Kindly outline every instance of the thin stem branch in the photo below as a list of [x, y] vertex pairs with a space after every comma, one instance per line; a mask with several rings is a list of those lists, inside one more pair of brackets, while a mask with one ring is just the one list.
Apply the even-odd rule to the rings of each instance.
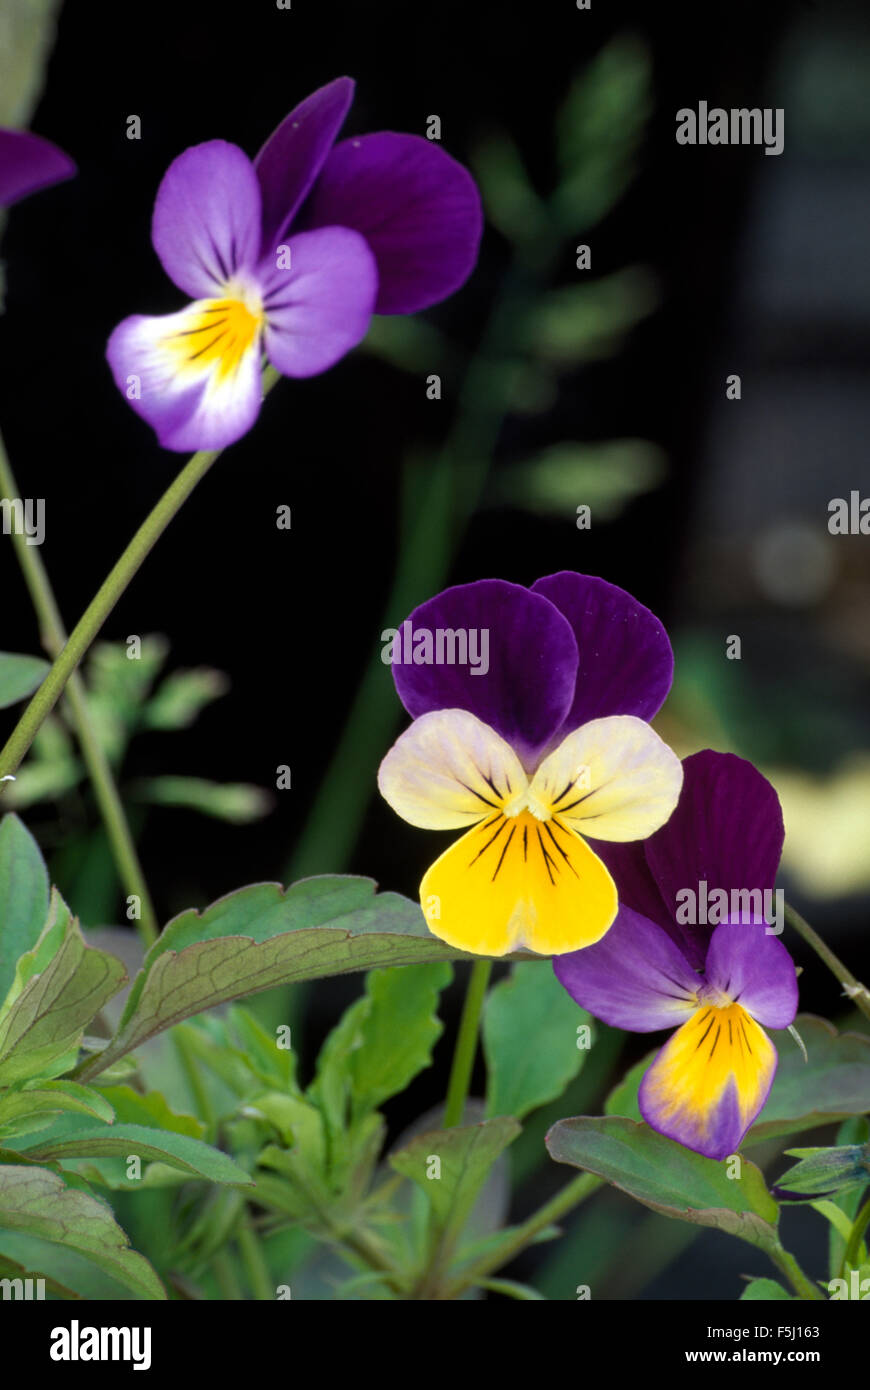
[[[82, 754], [93, 788], [118, 873], [125, 895], [139, 898], [141, 915], [136, 921], [146, 949], [156, 940], [159, 933], [158, 921], [109, 761], [104, 752], [88, 704], [85, 685], [77, 671], [69, 677], [66, 693], [75, 724]], [[57, 657], [68, 640], [64, 625], [39, 549], [28, 544], [26, 536], [13, 530], [13, 546], [39, 622], [42, 646], [53, 660]], [[0, 436], [0, 490], [10, 498], [18, 495], [18, 487]]]
[[767, 1252], [773, 1262], [785, 1276], [800, 1299], [807, 1301], [826, 1301], [824, 1295], [817, 1285], [813, 1283], [803, 1271], [792, 1254], [780, 1246], [776, 1246]]
[[859, 1264], [859, 1252], [864, 1235], [870, 1223], [870, 1198], [860, 1208], [854, 1220], [842, 1261], [841, 1275], [845, 1276], [848, 1267], [857, 1268]]
[[[0, 754], [0, 778], [14, 773], [29, 749], [36, 734], [104, 623], [148, 555], [179, 509], [224, 450], [197, 452], [179, 473], [140, 527], [73, 630], [44, 680], [29, 703]], [[273, 367], [267, 367], [263, 374], [263, 394], [267, 393], [279, 378]]]
[[870, 990], [855, 977], [815, 931], [796, 910], [786, 903], [784, 913], [785, 919], [812, 948], [828, 967], [841, 984], [844, 993], [869, 1021], [870, 1019]]
[[250, 1215], [246, 1212], [237, 1229], [236, 1234], [243, 1265], [250, 1288], [256, 1301], [274, 1301], [275, 1290], [259, 1237], [251, 1225]]
[[456, 1042], [447, 1092], [444, 1126], [448, 1130], [462, 1123], [477, 1047], [480, 1018], [492, 968], [492, 960], [479, 959], [471, 966], [465, 999]]

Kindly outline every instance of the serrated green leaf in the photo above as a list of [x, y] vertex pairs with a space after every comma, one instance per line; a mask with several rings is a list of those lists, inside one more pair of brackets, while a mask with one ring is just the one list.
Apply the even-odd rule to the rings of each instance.
[[391, 1166], [422, 1189], [428, 1199], [436, 1221], [442, 1248], [451, 1248], [461, 1233], [495, 1161], [520, 1133], [521, 1127], [513, 1117], [495, 1117], [474, 1125], [431, 1131], [418, 1135], [404, 1148], [390, 1155]]
[[56, 1174], [38, 1166], [0, 1166], [0, 1229], [25, 1233], [74, 1250], [140, 1297], [149, 1300], [165, 1299], [166, 1295], [158, 1277], [146, 1259], [130, 1248], [128, 1238], [115, 1221], [108, 1206], [82, 1190], [69, 1186]]
[[89, 1078], [163, 1029], [216, 1005], [278, 985], [378, 967], [470, 958], [429, 934], [420, 906], [392, 893], [376, 894], [374, 881], [362, 878], [326, 876], [302, 881], [285, 890], [276, 884], [253, 885], [223, 898], [201, 913], [188, 911], [170, 923], [149, 953], [129, 995], [118, 1033], [106, 1050], [83, 1065], [79, 1077]]
[[739, 1177], [728, 1178], [729, 1165], [700, 1156], [643, 1125], [617, 1116], [572, 1118], [557, 1122], [547, 1134], [546, 1145], [553, 1159], [592, 1172], [650, 1208], [665, 1215], [697, 1224], [718, 1228], [768, 1250], [777, 1245], [778, 1207], [766, 1189], [762, 1174], [756, 1166], [743, 1157]]
[[510, 975], [491, 990], [484, 1006], [482, 1034], [487, 1067], [487, 1116], [511, 1115], [520, 1120], [532, 1110], [558, 1097], [581, 1067], [587, 1053], [578, 1046], [578, 1027], [592, 1026], [590, 1015], [573, 1001], [556, 978], [549, 961], [516, 963]]
[[751, 1281], [742, 1292], [740, 1301], [794, 1301], [793, 1298], [783, 1286], [776, 1281], [768, 1278], [758, 1278]]
[[[73, 1065], [85, 1027], [127, 980], [123, 964], [113, 956], [85, 945], [77, 923], [55, 890], [52, 897], [48, 921], [32, 955], [42, 967], [27, 978], [20, 992], [0, 1018], [0, 1079], [5, 1084], [40, 1075], [55, 1075]], [[54, 942], [59, 931], [63, 937], [46, 963], [41, 961], [42, 940]]]
[[24, 1151], [27, 1157], [42, 1162], [62, 1161], [83, 1157], [93, 1158], [119, 1156], [125, 1158], [136, 1155], [154, 1162], [161, 1162], [192, 1176], [206, 1179], [211, 1182], [249, 1185], [252, 1181], [248, 1173], [225, 1154], [209, 1145], [187, 1135], [137, 1124], [115, 1124], [84, 1127], [60, 1139], [27, 1147]]
[[36, 842], [17, 816], [8, 814], [0, 822], [0, 903], [3, 907], [0, 922], [0, 1002], [4, 999], [13, 982], [18, 958], [33, 946], [45, 923], [49, 905], [49, 883], [47, 870]]
[[431, 1051], [444, 1029], [436, 1012], [441, 991], [451, 982], [453, 972], [450, 963], [439, 962], [417, 966], [371, 971], [366, 977], [366, 996], [370, 1005], [361, 1020], [358, 1044], [350, 1054], [349, 1079], [354, 1118], [379, 1107], [385, 1100], [403, 1091], [413, 1078], [431, 1063]]
[[39, 686], [50, 668], [48, 661], [36, 657], [0, 652], [0, 709], [7, 708], [31, 695]]

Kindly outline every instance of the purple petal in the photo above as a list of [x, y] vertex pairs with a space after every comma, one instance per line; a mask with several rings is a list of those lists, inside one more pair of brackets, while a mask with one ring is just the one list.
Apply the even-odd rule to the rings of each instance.
[[798, 1005], [798, 989], [796, 971], [789, 953], [775, 935], [768, 935], [766, 924], [729, 921], [718, 925], [712, 935], [707, 956], [705, 973], [708, 986], [738, 1003], [759, 1022], [770, 1028], [779, 1029], [788, 1027], [794, 1020]]
[[[678, 806], [665, 826], [645, 842], [645, 855], [667, 909], [676, 916], [688, 889], [698, 896], [722, 889], [730, 895], [733, 889], [772, 889], [782, 850], [784, 831], [781, 809], [774, 788], [750, 763], [733, 755], [705, 750], [684, 760], [684, 782]], [[692, 962], [701, 964], [713, 928], [701, 922], [685, 928]]]
[[240, 148], [219, 139], [189, 148], [173, 161], [159, 187], [152, 220], [152, 242], [167, 274], [180, 289], [195, 298], [206, 298], [222, 292], [237, 271], [252, 270], [259, 256], [261, 190], [252, 163]]
[[377, 259], [380, 284], [377, 314], [411, 313], [442, 300], [464, 283], [476, 263], [483, 221], [478, 190], [469, 172], [434, 144], [419, 136], [382, 132], [342, 142], [330, 153], [303, 214], [306, 226], [342, 225], [354, 228], [366, 237]]
[[297, 106], [278, 126], [258, 153], [254, 161], [262, 192], [262, 246], [264, 251], [272, 251], [286, 231], [326, 160], [352, 103], [355, 85], [349, 77], [342, 77], [318, 89]]
[[673, 653], [666, 632], [657, 618], [626, 591], [599, 578], [564, 571], [539, 579], [531, 588], [549, 598], [571, 623], [577, 641], [579, 660], [575, 696], [562, 729], [556, 733], [557, 740], [593, 718], [626, 713], [648, 720], [659, 710], [667, 695], [673, 679]]
[[[432, 710], [455, 708], [469, 710], [498, 733], [512, 746], [528, 769], [534, 766], [538, 753], [562, 722], [573, 695], [577, 660], [576, 643], [568, 623], [549, 601], [521, 586], [500, 580], [484, 580], [449, 588], [418, 607], [402, 627], [393, 645], [393, 672], [398, 694], [408, 712], [415, 717]], [[436, 642], [438, 632], [445, 634], [440, 662]], [[425, 660], [427, 639], [431, 651]]]
[[21, 199], [73, 176], [77, 171], [74, 162], [55, 145], [29, 132], [12, 130], [0, 130], [0, 207], [10, 207]]
[[610, 1026], [641, 1032], [671, 1028], [688, 1018], [697, 1010], [697, 992], [702, 982], [670, 938], [656, 925], [628, 907], [620, 906], [616, 919], [605, 936], [594, 945], [554, 959], [554, 969], [557, 977], [575, 1001]]
[[586, 836], [597, 854], [606, 864], [617, 886], [620, 903], [630, 907], [663, 929], [680, 949], [684, 949], [684, 937], [669, 914], [647, 863], [645, 852], [645, 842], [640, 840], [631, 842], [601, 841], [592, 836]]
[[332, 227], [293, 236], [289, 242], [290, 268], [285, 270], [273, 266], [259, 272], [266, 314], [265, 347], [270, 360], [285, 377], [307, 377], [325, 371], [360, 342], [367, 332], [377, 294], [377, 267], [365, 238], [345, 227]]

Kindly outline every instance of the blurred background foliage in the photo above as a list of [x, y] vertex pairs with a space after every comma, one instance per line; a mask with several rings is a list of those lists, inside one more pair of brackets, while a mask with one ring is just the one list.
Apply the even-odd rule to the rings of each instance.
[[[226, 457], [167, 535], [114, 616], [85, 673], [156, 896], [164, 918], [252, 880], [350, 868], [413, 897], [432, 842], [398, 821], [374, 794], [374, 771], [404, 719], [380, 656], [380, 632], [441, 586], [494, 574], [525, 583], [561, 567], [600, 574], [634, 592], [666, 621], [678, 655], [674, 691], [656, 726], [681, 755], [708, 746], [753, 758], [779, 789], [788, 828], [782, 886], [860, 976], [870, 973], [867, 921], [870, 902], [870, 554], [866, 537], [828, 534], [828, 500], [870, 487], [866, 458], [870, 300], [864, 233], [870, 211], [870, 17], [857, 0], [690, 8], [614, 4], [579, 13], [570, 3], [517, 16], [494, 4], [419, 10], [385, 0], [377, 27], [366, 8], [347, 3], [245, 15], [246, 43], [258, 60], [226, 93], [209, 82], [239, 6], [188, 7], [153, 0], [129, 44], [128, 16], [107, 3], [65, 6], [34, 126], [77, 158], [81, 178], [16, 210], [7, 231], [3, 430], [23, 488], [48, 500], [45, 560], [70, 623], [176, 467], [114, 392], [101, 353], [119, 317], [177, 307], [148, 242], [151, 200], [166, 165], [185, 145], [222, 135], [251, 151], [304, 93], [345, 70], [359, 81], [347, 133], [383, 128], [423, 131], [430, 112], [442, 116], [444, 146], [474, 169], [488, 222], [478, 270], [465, 290], [421, 318], [376, 320], [362, 350], [321, 379], [279, 387], [254, 432]], [[716, 1234], [669, 1222], [603, 1190], [575, 1216], [563, 1241], [526, 1252], [514, 1272], [552, 1299], [571, 1299], [582, 1282], [603, 1298], [735, 1297], [751, 1257]], [[61, 711], [46, 729], [13, 794], [50, 855], [61, 888], [91, 927], [123, 922], [123, 906]], [[546, 1126], [564, 1114], [597, 1112], [615, 1082], [646, 1047], [604, 1027], [563, 1099], [536, 1112], [510, 1154], [521, 1216], [565, 1181], [542, 1151]], [[783, 107], [786, 152], [676, 147], [674, 112], [703, 98], [713, 105]], [[309, 1072], [325, 1035], [362, 984], [345, 978], [259, 1002], [257, 1017], [290, 1023]], [[391, 1136], [402, 1132], [442, 1098], [451, 1049], [441, 1040], [431, 1068], [384, 1108]], [[35, 628], [9, 548], [0, 548], [4, 649], [36, 652]], [[802, 1004], [848, 1024], [846, 1003], [815, 964], [802, 977]], [[144, 1243], [166, 1228], [165, 1193], [122, 1215]], [[3, 121], [24, 124], [33, 109], [39, 82], [21, 77], [4, 91]], [[297, 1234], [276, 1255], [298, 1278], [311, 1244]], [[18, 62], [40, 46], [19, 22], [3, 50]], [[59, 348], [32, 307], [47, 295], [65, 335]], [[184, 777], [172, 773], [166, 730], [184, 728]], [[794, 1251], [812, 1265], [828, 1237], [818, 1235], [795, 1234]], [[166, 632], [143, 642], [143, 663], [126, 660], [128, 633]], [[266, 799], [281, 765], [292, 767], [292, 788]], [[125, 140], [126, 116], [142, 116], [142, 142]], [[293, 531], [274, 529], [277, 506], [292, 507]], [[444, 994], [445, 1018], [456, 1025], [457, 986]], [[741, 400], [726, 400], [726, 376], [741, 375]], [[426, 399], [430, 374], [441, 376], [441, 400]], [[726, 659], [730, 637], [741, 637], [741, 660]], [[577, 528], [580, 505], [592, 510], [591, 529]], [[185, 83], [165, 80], [184, 56]]]

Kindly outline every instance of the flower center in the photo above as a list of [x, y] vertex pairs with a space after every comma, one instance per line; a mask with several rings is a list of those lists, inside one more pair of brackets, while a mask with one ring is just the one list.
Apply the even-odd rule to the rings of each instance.
[[192, 305], [187, 319], [188, 327], [172, 336], [172, 345], [181, 358], [181, 366], [197, 373], [213, 368], [218, 379], [222, 380], [236, 372], [241, 362], [260, 332], [264, 318], [262, 303], [239, 287], [233, 297], [198, 301]]

